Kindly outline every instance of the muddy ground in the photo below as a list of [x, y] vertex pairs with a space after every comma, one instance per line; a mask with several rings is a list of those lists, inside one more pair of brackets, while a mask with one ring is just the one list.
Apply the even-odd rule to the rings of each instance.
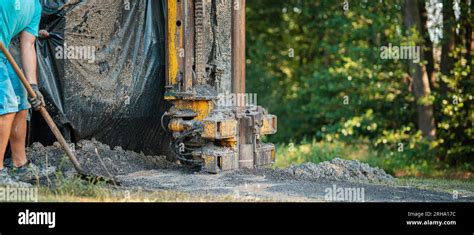
[[[119, 190], [140, 190], [152, 192], [159, 191], [174, 191], [199, 196], [230, 196], [236, 200], [253, 201], [303, 202], [308, 201], [342, 201], [337, 195], [338, 189], [363, 191], [363, 198], [355, 198], [350, 200], [357, 200], [361, 199], [366, 202], [426, 202], [474, 201], [474, 192], [462, 191], [456, 200], [451, 193], [418, 189], [414, 186], [400, 186], [395, 178], [387, 174], [382, 170], [357, 161], [352, 161], [337, 159], [319, 164], [307, 163], [300, 165], [294, 165], [284, 169], [273, 169], [269, 168], [223, 172], [217, 175], [191, 171], [187, 168], [177, 163], [168, 162], [165, 156], [151, 156], [124, 150], [119, 147], [112, 149], [108, 146], [93, 140], [80, 142], [74, 146], [74, 150], [79, 160], [88, 173], [105, 176], [114, 175], [120, 182]], [[29, 158], [35, 163], [43, 167], [47, 165], [55, 167], [69, 177], [73, 177], [74, 171], [71, 164], [58, 145], [45, 147], [40, 144], [35, 144], [27, 150]]]

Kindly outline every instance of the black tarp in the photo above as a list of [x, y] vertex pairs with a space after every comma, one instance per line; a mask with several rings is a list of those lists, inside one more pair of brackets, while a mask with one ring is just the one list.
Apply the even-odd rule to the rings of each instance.
[[[160, 118], [168, 107], [163, 97], [165, 80], [165, 10], [164, 1], [150, 0], [129, 1], [129, 7], [122, 7], [113, 24], [106, 27], [113, 27], [113, 32], [103, 48], [96, 48], [103, 56], [94, 63], [104, 69], [95, 83], [89, 79], [88, 74], [81, 70], [80, 66], [72, 67], [70, 61], [57, 56], [58, 48], [63, 46], [68, 39], [85, 32], [68, 26], [68, 14], [80, 7], [91, 3], [83, 1], [70, 5], [65, 1], [58, 0], [54, 1], [43, 0], [43, 16], [40, 28], [49, 31], [52, 36], [47, 39], [38, 39], [37, 45], [38, 57], [38, 68], [40, 87], [46, 98], [47, 108], [66, 137], [74, 141], [94, 138], [111, 146], [120, 146], [125, 149], [150, 153], [162, 153], [168, 147], [169, 136], [161, 127]], [[54, 139], [39, 114], [33, 113], [28, 142], [41, 142], [49, 145]], [[111, 99], [103, 100], [102, 93], [117, 94]], [[107, 59], [107, 53], [114, 52], [114, 60]], [[91, 91], [85, 92], [84, 83], [91, 87]], [[104, 83], [110, 84], [107, 86], [100, 86]], [[100, 5], [103, 1], [96, 1]], [[102, 14], [99, 10], [96, 14]]]

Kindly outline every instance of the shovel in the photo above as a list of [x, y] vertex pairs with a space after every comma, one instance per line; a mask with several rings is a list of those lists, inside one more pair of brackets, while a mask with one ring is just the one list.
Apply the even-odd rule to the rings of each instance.
[[[97, 176], [87, 175], [84, 171], [76, 157], [69, 147], [69, 146], [58, 128], [44, 106], [43, 106], [37, 111], [41, 114], [53, 133], [56, 138], [71, 161], [75, 169], [78, 173], [81, 179], [87, 180], [92, 183], [103, 182], [112, 183], [118, 185], [114, 179], [107, 179], [101, 176]], [[35, 98], [36, 94], [23, 73], [8, 50], [2, 42], [0, 42], [0, 49], [3, 53], [12, 66], [20, 80], [26, 89], [28, 94], [31, 98]]]

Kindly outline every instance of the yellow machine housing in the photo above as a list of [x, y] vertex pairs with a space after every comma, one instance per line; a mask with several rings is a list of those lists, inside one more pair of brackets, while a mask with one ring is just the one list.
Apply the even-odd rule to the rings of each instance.
[[[203, 51], [207, 40], [203, 29], [205, 0], [167, 0], [167, 15], [166, 88], [165, 99], [172, 104], [172, 108], [163, 115], [169, 118], [167, 128], [173, 135], [171, 148], [182, 163], [199, 166], [203, 170], [211, 173], [242, 168], [269, 166], [275, 161], [275, 148], [273, 144], [262, 143], [260, 138], [264, 135], [275, 134], [277, 130], [277, 116], [269, 115], [263, 108], [256, 106], [245, 106], [223, 107], [218, 104], [218, 95], [217, 88], [213, 84], [208, 82], [210, 76], [205, 70], [208, 66], [204, 60]], [[245, 60], [233, 60], [233, 66], [245, 65]], [[244, 15], [244, 9], [231, 11]], [[236, 75], [231, 79], [238, 79]], [[232, 37], [241, 37], [236, 34]]]

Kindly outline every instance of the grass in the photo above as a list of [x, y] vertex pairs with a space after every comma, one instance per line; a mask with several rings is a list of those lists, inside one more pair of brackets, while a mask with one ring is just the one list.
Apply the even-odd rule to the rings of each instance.
[[225, 196], [219, 197], [215, 196], [198, 196], [180, 192], [168, 191], [153, 192], [137, 191], [118, 190], [93, 186], [89, 186], [94, 193], [90, 194], [82, 194], [78, 195], [71, 192], [63, 193], [57, 193], [45, 188], [41, 188], [39, 192], [39, 198], [41, 202], [225, 202], [238, 201], [231, 196]]
[[408, 153], [403, 153], [388, 151], [377, 151], [370, 149], [368, 143], [356, 143], [349, 144], [342, 142], [319, 142], [313, 141], [311, 142], [304, 142], [298, 145], [290, 144], [285, 144], [277, 146], [276, 167], [286, 167], [292, 164], [299, 164], [305, 162], [319, 163], [325, 161], [338, 157], [342, 159], [354, 160], [358, 160], [383, 169], [388, 173], [398, 177], [412, 177], [458, 179], [466, 179], [470, 180], [474, 179], [473, 166], [465, 165], [454, 167], [447, 166], [440, 163], [433, 159], [426, 159], [421, 152], [417, 153], [412, 152]]
[[416, 187], [416, 188], [429, 190], [441, 192], [452, 193], [455, 191], [461, 193], [469, 191], [470, 196], [474, 196], [474, 180], [460, 180], [430, 179], [410, 178], [401, 178], [396, 181], [395, 186], [407, 186]]
[[166, 191], [148, 191], [137, 189], [126, 189], [113, 186], [103, 182], [99, 182], [94, 184], [75, 177], [68, 177], [62, 174], [62, 170], [68, 162], [64, 159], [60, 164], [53, 180], [48, 178], [47, 183], [40, 186], [38, 192], [38, 197], [40, 202], [250, 202], [261, 201], [261, 199], [246, 197], [239, 197], [237, 198], [232, 195], [213, 196], [207, 195], [192, 194], [168, 190]]
[[400, 178], [396, 180], [393, 186], [398, 187], [407, 187], [433, 191], [438, 192], [448, 193], [452, 195], [454, 200], [455, 197], [460, 198], [464, 198], [468, 197], [473, 198], [474, 196], [474, 180], [458, 180], [448, 179], [450, 180], [442, 179], [425, 179], [406, 177], [404, 178]]
[[252, 202], [261, 200], [253, 198], [237, 198], [231, 195], [214, 196], [194, 194], [172, 191], [156, 191], [152, 192], [138, 189], [128, 190], [115, 187], [102, 182], [95, 185], [75, 177], [64, 177], [61, 173], [57, 173], [55, 181], [49, 181], [49, 185], [40, 186], [38, 193], [40, 202]]

